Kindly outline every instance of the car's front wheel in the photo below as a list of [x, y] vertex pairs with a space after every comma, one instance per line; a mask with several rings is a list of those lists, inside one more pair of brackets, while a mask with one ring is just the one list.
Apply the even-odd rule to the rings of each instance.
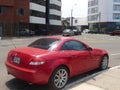
[[104, 57], [103, 55], [100, 65], [100, 69], [103, 70], [107, 69], [108, 67], [109, 60], [108, 62], [108, 56], [106, 54]]
[[49, 86], [50, 90], [61, 90], [66, 84], [68, 80], [68, 72], [67, 68], [60, 66], [62, 67], [58, 67], [53, 73], [51, 77], [49, 82]]

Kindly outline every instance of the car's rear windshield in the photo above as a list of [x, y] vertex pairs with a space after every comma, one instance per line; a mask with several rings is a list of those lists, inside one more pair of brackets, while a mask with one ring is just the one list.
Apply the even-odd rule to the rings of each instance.
[[39, 39], [27, 46], [31, 47], [43, 49], [48, 50], [54, 50], [57, 46], [60, 40], [59, 39], [49, 38], [43, 38]]

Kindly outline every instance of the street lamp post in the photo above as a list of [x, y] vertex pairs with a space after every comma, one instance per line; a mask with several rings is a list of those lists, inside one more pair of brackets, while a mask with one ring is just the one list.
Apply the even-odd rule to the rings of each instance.
[[74, 4], [71, 9], [71, 28], [73, 31], [73, 10], [74, 6], [78, 5], [76, 4]]
[[99, 11], [98, 16], [99, 18], [98, 29], [99, 34], [101, 32], [100, 28], [101, 30], [101, 23], [100, 25], [101, 21], [101, 13]]

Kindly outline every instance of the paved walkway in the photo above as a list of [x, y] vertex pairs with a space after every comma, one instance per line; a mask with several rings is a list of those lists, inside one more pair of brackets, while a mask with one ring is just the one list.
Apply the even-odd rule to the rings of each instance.
[[87, 77], [83, 79], [84, 83], [80, 83], [79, 85], [79, 83], [75, 84], [75, 87], [73, 84], [73, 88], [67, 89], [70, 90], [120, 90], [120, 66], [115, 66], [117, 67], [114, 67], [110, 69], [97, 73]]

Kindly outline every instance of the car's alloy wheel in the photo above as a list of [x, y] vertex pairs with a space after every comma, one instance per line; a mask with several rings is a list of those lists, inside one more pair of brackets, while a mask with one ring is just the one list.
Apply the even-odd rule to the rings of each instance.
[[107, 69], [108, 65], [108, 57], [107, 56], [103, 56], [100, 66], [100, 69], [103, 70]]
[[66, 68], [64, 67], [60, 67], [56, 69], [52, 75], [52, 76], [49, 83], [49, 87], [55, 90], [58, 90], [64, 87], [66, 84], [68, 80], [68, 72]]

